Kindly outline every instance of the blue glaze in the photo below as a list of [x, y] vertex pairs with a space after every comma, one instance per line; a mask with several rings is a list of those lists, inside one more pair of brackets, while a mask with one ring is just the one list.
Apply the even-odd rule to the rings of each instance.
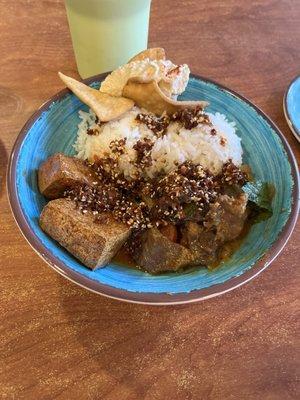
[[285, 110], [285, 114], [290, 127], [296, 138], [300, 141], [300, 76], [293, 80], [288, 89], [285, 96], [284, 106]]
[[[277, 238], [284, 226], [290, 214], [293, 182], [290, 165], [281, 141], [279, 137], [265, 119], [250, 105], [239, 98], [215, 84], [191, 77], [187, 90], [181, 99], [199, 99], [208, 100], [211, 104], [207, 110], [211, 112], [220, 112], [226, 114], [229, 120], [236, 122], [238, 135], [241, 137], [244, 150], [244, 162], [250, 164], [256, 178], [274, 184], [276, 192], [273, 202], [274, 215], [270, 219], [253, 226], [238, 251], [225, 263], [214, 271], [210, 271], [204, 268], [194, 268], [179, 274], [167, 274], [159, 276], [153, 276], [131, 268], [111, 264], [94, 272], [85, 267], [49, 237], [43, 233], [38, 224], [38, 219], [42, 209], [46, 202], [43, 196], [38, 192], [36, 172], [41, 162], [54, 153], [59, 151], [70, 155], [74, 153], [72, 145], [75, 140], [77, 128], [79, 121], [78, 110], [87, 108], [74, 96], [68, 93], [62, 100], [52, 103], [51, 107], [36, 120], [29, 130], [23, 142], [18, 157], [16, 175], [18, 197], [25, 215], [31, 228], [45, 247], [70, 268], [91, 279], [111, 286], [133, 292], [164, 293], [185, 293], [225, 282], [233, 277], [239, 276], [254, 265], [257, 260], [263, 256]], [[98, 87], [100, 83], [94, 83], [93, 87]]]

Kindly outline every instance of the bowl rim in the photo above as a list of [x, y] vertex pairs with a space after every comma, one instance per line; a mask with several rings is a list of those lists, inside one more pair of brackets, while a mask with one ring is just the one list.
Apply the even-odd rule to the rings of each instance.
[[[172, 305], [192, 303], [218, 296], [234, 289], [248, 282], [264, 270], [281, 252], [292, 234], [296, 223], [299, 211], [299, 174], [296, 159], [286, 139], [279, 129], [265, 113], [248, 99], [223, 85], [199, 75], [191, 74], [191, 77], [216, 86], [250, 105], [272, 128], [280, 138], [287, 155], [291, 169], [291, 173], [294, 183], [293, 187], [291, 212], [285, 225], [277, 238], [265, 254], [247, 271], [222, 283], [213, 285], [207, 288], [199, 289], [186, 293], [171, 294], [167, 293], [133, 292], [103, 284], [80, 274], [73, 270], [52, 254], [32, 231], [18, 199], [16, 180], [16, 170], [19, 153], [24, 139], [33, 124], [43, 112], [47, 110], [53, 102], [60, 100], [72, 92], [66, 88], [57, 93], [39, 107], [30, 117], [24, 125], [17, 137], [11, 152], [7, 172], [7, 190], [10, 207], [15, 220], [22, 234], [34, 251], [52, 268], [61, 275], [78, 285], [92, 292], [111, 298], [127, 302], [154, 305]], [[105, 79], [109, 72], [92, 76], [82, 81], [87, 84]]]

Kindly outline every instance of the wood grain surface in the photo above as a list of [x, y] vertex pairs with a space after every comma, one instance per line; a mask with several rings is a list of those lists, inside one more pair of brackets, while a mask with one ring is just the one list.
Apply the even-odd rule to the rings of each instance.
[[[59, 0], [0, 0], [0, 175], [1, 179], [0, 226], [0, 399], [11, 399], [186, 400], [289, 400], [299, 398], [299, 323], [299, 243], [300, 224], [295, 230], [286, 248], [272, 265], [258, 277], [246, 285], [221, 297], [193, 305], [159, 308], [127, 304], [107, 299], [88, 292], [63, 279], [49, 268], [33, 251], [25, 241], [15, 224], [8, 205], [4, 180], [8, 157], [19, 130], [36, 108], [63, 86], [56, 75], [58, 70], [76, 76], [76, 69], [63, 2]], [[284, 133], [299, 160], [300, 150], [285, 121], [282, 109], [282, 98], [289, 81], [300, 72], [300, 2], [296, 0], [153, 0], [149, 45], [165, 47], [170, 58], [179, 63], [187, 62], [193, 72], [216, 80], [243, 94], [265, 111]]]

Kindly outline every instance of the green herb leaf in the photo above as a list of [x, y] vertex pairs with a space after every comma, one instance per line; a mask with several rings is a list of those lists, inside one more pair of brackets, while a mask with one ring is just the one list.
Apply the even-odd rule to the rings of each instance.
[[195, 203], [189, 203], [184, 206], [184, 212], [187, 220], [192, 220], [195, 216], [198, 210], [198, 209]]
[[250, 203], [251, 213], [251, 217], [253, 218], [253, 222], [259, 222], [267, 219], [271, 217], [273, 213], [272, 208], [272, 200], [275, 193], [275, 189], [273, 185], [269, 183], [260, 181], [259, 180], [254, 182], [248, 182], [244, 185], [242, 189], [247, 194]]

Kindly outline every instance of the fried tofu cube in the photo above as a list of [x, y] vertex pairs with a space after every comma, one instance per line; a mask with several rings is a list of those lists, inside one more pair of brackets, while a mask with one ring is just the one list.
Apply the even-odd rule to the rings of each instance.
[[83, 161], [74, 157], [70, 157], [60, 153], [56, 153], [45, 161], [40, 167], [38, 171], [38, 184], [40, 192], [46, 197], [50, 199], [55, 199], [63, 196], [65, 190], [79, 184], [87, 184], [92, 185], [97, 179], [90, 167]]
[[39, 222], [42, 229], [75, 257], [92, 270], [102, 267], [109, 263], [114, 256], [128, 238], [131, 231], [128, 226], [115, 220], [110, 213], [102, 214], [103, 218], [96, 220], [94, 215], [90, 212], [83, 214], [76, 206], [74, 202], [68, 199], [63, 198], [50, 201], [44, 208], [41, 214]]

